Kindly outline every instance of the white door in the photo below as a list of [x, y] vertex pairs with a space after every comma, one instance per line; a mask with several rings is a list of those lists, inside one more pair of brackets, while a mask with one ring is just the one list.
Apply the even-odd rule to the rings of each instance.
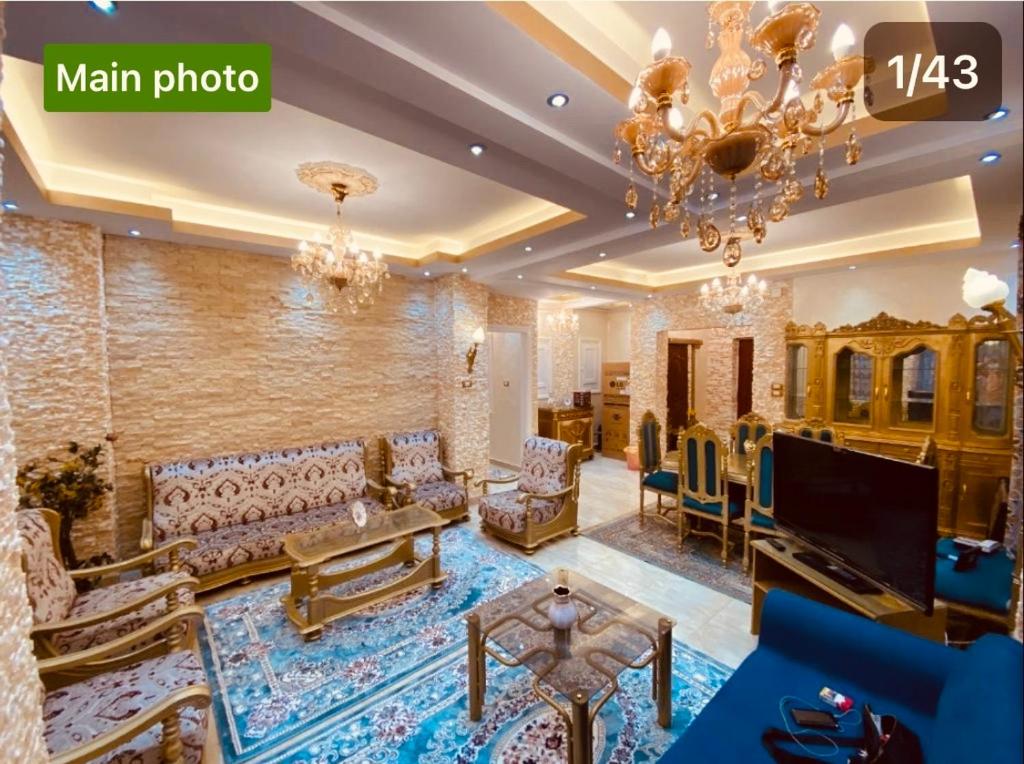
[[525, 410], [524, 394], [528, 388], [525, 377], [529, 367], [525, 354], [525, 335], [517, 332], [490, 332], [489, 336], [490, 400], [490, 455], [492, 460], [515, 466], [520, 466], [522, 444], [526, 434], [524, 430]]

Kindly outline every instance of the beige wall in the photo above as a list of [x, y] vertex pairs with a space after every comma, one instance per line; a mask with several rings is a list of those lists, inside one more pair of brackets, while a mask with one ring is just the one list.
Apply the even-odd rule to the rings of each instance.
[[[8, 402], [8, 386], [5, 359], [8, 350], [0, 336], [0, 615], [0, 686], [4, 695], [0, 700], [0, 749], [8, 760], [32, 764], [41, 764], [49, 759], [43, 737], [43, 728], [38, 691], [38, 674], [29, 633], [32, 621], [21, 566], [21, 547], [15, 521], [18, 495], [15, 479], [17, 464], [14, 435], [11, 425], [12, 411]], [[6, 292], [4, 271], [0, 270], [0, 321], [6, 326], [9, 315], [4, 297]], [[0, 55], [4, 34], [4, 5], [0, 2]], [[3, 141], [0, 137], [0, 173], [3, 165]], [[4, 248], [2, 260], [8, 259], [8, 252]], [[3, 108], [0, 102], [0, 121], [3, 117]], [[4, 186], [0, 174], [0, 192]], [[0, 222], [5, 214], [0, 210]]]
[[796, 323], [812, 325], [820, 321], [830, 328], [865, 321], [884, 311], [899, 318], [910, 320], [927, 320], [942, 324], [958, 312], [968, 316], [978, 314], [965, 305], [961, 297], [962, 276], [968, 266], [993, 272], [1010, 285], [1010, 298], [1007, 303], [1012, 307], [1017, 282], [1015, 253], [1008, 246], [1005, 253], [978, 255], [955, 253], [940, 253], [907, 258], [887, 264], [810, 276], [796, 276], [793, 281], [793, 312]]
[[612, 310], [607, 312], [606, 347], [604, 352], [605, 362], [628, 362], [630, 358], [630, 330], [632, 307]]
[[[9, 393], [20, 462], [40, 460], [63, 451], [70, 440], [89, 446], [101, 443], [105, 449], [104, 478], [113, 481], [113, 455], [106, 437], [112, 430], [107, 365], [102, 233], [95, 226], [6, 214], [1, 228], [5, 252], [0, 264], [6, 283], [3, 293], [8, 314], [0, 329], [0, 335], [8, 344]], [[75, 522], [75, 547], [80, 560], [114, 548], [116, 532], [113, 497], [109, 495], [103, 506], [85, 521]]]

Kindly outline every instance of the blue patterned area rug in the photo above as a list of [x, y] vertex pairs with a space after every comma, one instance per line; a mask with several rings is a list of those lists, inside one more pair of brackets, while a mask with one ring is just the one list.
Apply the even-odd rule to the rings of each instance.
[[[442, 559], [449, 578], [438, 591], [425, 587], [326, 626], [321, 641], [305, 643], [284, 614], [280, 601], [290, 585], [285, 581], [207, 606], [202, 641], [203, 656], [214, 690], [214, 703], [224, 759], [230, 764], [265, 762], [387, 762], [397, 764], [496, 762], [527, 764], [565, 761], [565, 729], [560, 717], [533, 694], [529, 671], [489, 662], [487, 697], [482, 721], [468, 720], [464, 612], [541, 574], [537, 567], [489, 546], [469, 529], [458, 526], [443, 531]], [[595, 762], [655, 762], [726, 680], [732, 670], [676, 641], [673, 659], [675, 700], [672, 728], [659, 728], [650, 694], [651, 671], [625, 671], [618, 694], [603, 707], [595, 724]], [[359, 588], [375, 586], [394, 573], [394, 569], [363, 578]], [[428, 553], [430, 538], [416, 539], [420, 553]]]

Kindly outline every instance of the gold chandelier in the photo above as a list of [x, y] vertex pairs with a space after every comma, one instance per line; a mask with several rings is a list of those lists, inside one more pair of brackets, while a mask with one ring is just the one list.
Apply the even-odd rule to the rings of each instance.
[[330, 162], [301, 164], [296, 173], [300, 180], [315, 189], [329, 194], [334, 198], [336, 209], [336, 220], [329, 230], [325, 239], [319, 232], [313, 242], [301, 241], [291, 260], [292, 266], [302, 277], [307, 287], [307, 303], [313, 303], [314, 292], [318, 292], [327, 308], [333, 312], [347, 311], [354, 314], [363, 306], [372, 305], [383, 289], [384, 281], [390, 277], [387, 264], [383, 262], [381, 252], [377, 251], [370, 255], [356, 246], [351, 230], [341, 220], [341, 205], [347, 196], [371, 194], [378, 188], [376, 179], [361, 169]]
[[737, 271], [730, 270], [724, 280], [716, 276], [710, 283], [705, 283], [701, 286], [699, 294], [699, 303], [706, 310], [713, 311], [718, 310], [730, 315], [734, 315], [743, 311], [755, 309], [763, 304], [768, 288], [767, 282], [751, 273], [745, 282]]
[[579, 330], [579, 317], [574, 311], [563, 308], [557, 313], [548, 314], [546, 318], [546, 325], [549, 333], [556, 335], [571, 335], [576, 334]]
[[[813, 47], [821, 11], [808, 2], [792, 2], [773, 12], [751, 31], [749, 17], [753, 1], [719, 0], [708, 5], [708, 49], [717, 41], [721, 52], [709, 76], [710, 89], [721, 102], [718, 113], [703, 109], [686, 125], [676, 101], [688, 103], [690, 63], [685, 57], [672, 55], [669, 34], [659, 27], [650, 45], [654, 61], [639, 73], [628, 103], [634, 115], [616, 125], [616, 138], [628, 146], [634, 166], [660, 186], [661, 178], [668, 177], [668, 199], [663, 208], [656, 192], [648, 215], [652, 227], [681, 218], [680, 233], [685, 240], [695, 228], [702, 251], [713, 252], [722, 244], [723, 234], [714, 223], [712, 203], [716, 198], [715, 175], [730, 182], [729, 218], [722, 261], [731, 268], [741, 260], [741, 238], [751, 237], [759, 244], [764, 240], [768, 221], [781, 222], [804, 193], [795, 171], [797, 157], [808, 154], [817, 139], [819, 162], [814, 184], [815, 197], [823, 199], [830, 185], [824, 169], [824, 138], [854, 115], [854, 89], [874, 63], [860, 55], [848, 55], [855, 41], [848, 26], [841, 24], [831, 42], [835, 61], [812, 78], [810, 85], [817, 92], [812, 107], [805, 108], [797, 88], [803, 77], [797, 54]], [[753, 49], [774, 61], [780, 74], [774, 96], [769, 101], [747, 87], [766, 73], [765, 59], [752, 60], [742, 46], [745, 35]], [[746, 215], [746, 233], [737, 231], [736, 179], [753, 167], [756, 174], [754, 196]], [[850, 130], [845, 153], [847, 164], [856, 164], [862, 151], [854, 129]], [[699, 213], [693, 227], [686, 198], [699, 187]], [[638, 191], [631, 179], [625, 197], [628, 211], [636, 211]], [[836, 105], [833, 117], [825, 123], [823, 94]], [[775, 185], [770, 201], [766, 201], [765, 182]], [[621, 162], [621, 148], [616, 146], [614, 160]]]

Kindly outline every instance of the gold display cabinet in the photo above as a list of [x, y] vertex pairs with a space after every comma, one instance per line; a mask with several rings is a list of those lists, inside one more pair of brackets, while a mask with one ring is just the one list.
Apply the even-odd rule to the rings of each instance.
[[1014, 362], [1011, 340], [1014, 323], [984, 315], [968, 320], [957, 313], [946, 325], [900, 320], [882, 313], [871, 320], [830, 330], [820, 323], [813, 326], [790, 324], [786, 327], [787, 353], [785, 413], [787, 420], [822, 419], [842, 434], [848, 447], [912, 461], [929, 434], [936, 440], [940, 478], [939, 532], [983, 538], [989, 535], [999, 478], [1008, 476], [1011, 469]]
[[582, 459], [592, 459], [594, 454], [593, 432], [594, 412], [592, 407], [572, 407], [542, 406], [538, 409], [538, 434], [543, 437], [551, 438], [572, 444], [579, 443], [582, 449]]

